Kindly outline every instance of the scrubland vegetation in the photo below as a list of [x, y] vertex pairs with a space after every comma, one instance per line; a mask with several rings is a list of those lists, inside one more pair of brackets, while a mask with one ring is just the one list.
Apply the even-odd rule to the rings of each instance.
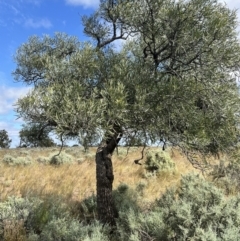
[[157, 147], [147, 149], [144, 159], [139, 162], [143, 165], [134, 165], [134, 160], [141, 157], [141, 148], [133, 147], [127, 152], [127, 148], [119, 147], [113, 158], [113, 163], [115, 170], [115, 175], [113, 196], [119, 213], [115, 230], [105, 225], [100, 224], [97, 220], [95, 186], [96, 180], [94, 156], [97, 148], [90, 148], [86, 153], [82, 147], [64, 148], [59, 156], [55, 156], [59, 153], [59, 148], [41, 148], [0, 150], [0, 191], [1, 195], [0, 208], [0, 240], [9, 241], [63, 241], [112, 240], [116, 241], [179, 240], [236, 240], [240, 235], [240, 198], [239, 194], [240, 182], [238, 175], [240, 169], [237, 158], [235, 162], [225, 162], [225, 166], [216, 160], [211, 161], [215, 166], [204, 175], [199, 171], [191, 166], [184, 156], [177, 149], [164, 151]]
[[[239, 154], [226, 156], [237, 149], [240, 134], [239, 130], [239, 86], [236, 81], [240, 71], [240, 47], [237, 30], [238, 24], [236, 11], [215, 0], [157, 0], [125, 1], [101, 0], [98, 8], [90, 15], [81, 17], [84, 33], [91, 41], [83, 42], [76, 37], [61, 33], [39, 36], [32, 36], [18, 48], [14, 57], [16, 69], [12, 72], [15, 80], [33, 87], [29, 93], [16, 102], [16, 113], [26, 124], [20, 134], [20, 147], [53, 146], [52, 140], [47, 135], [53, 132], [61, 141], [76, 140], [86, 148], [96, 145], [98, 149], [91, 148], [86, 153], [80, 148], [66, 148], [58, 156], [58, 149], [25, 149], [1, 151], [1, 170], [0, 239], [8, 241], [85, 241], [89, 240], [134, 241], [233, 241], [240, 240]], [[148, 146], [152, 144], [163, 144], [162, 150], [170, 146], [178, 147], [188, 158], [188, 162], [178, 149], [163, 151], [158, 148], [149, 148], [141, 161], [141, 149], [131, 148], [128, 154], [126, 148], [117, 148], [122, 143], [129, 146]], [[117, 50], [114, 45], [120, 40], [123, 45]], [[198, 171], [189, 165], [189, 161], [203, 172]]]

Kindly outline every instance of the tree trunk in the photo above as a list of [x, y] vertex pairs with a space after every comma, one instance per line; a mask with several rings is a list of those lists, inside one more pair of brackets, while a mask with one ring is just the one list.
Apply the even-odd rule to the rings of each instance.
[[98, 219], [104, 224], [108, 224], [115, 227], [116, 223], [115, 219], [118, 215], [115, 207], [113, 198], [112, 193], [112, 186], [114, 178], [113, 172], [112, 159], [112, 154], [117, 145], [121, 138], [122, 133], [120, 127], [115, 125], [113, 130], [115, 134], [107, 139], [106, 142], [97, 149], [96, 158], [96, 168], [97, 190], [97, 205]]
[[108, 153], [106, 146], [101, 148], [98, 148], [96, 155], [96, 164], [97, 186], [97, 207], [98, 217], [100, 221], [104, 224], [108, 223], [109, 225], [114, 226], [116, 225], [115, 219], [117, 214], [112, 195], [112, 184], [114, 179], [112, 163], [111, 157], [111, 153]]

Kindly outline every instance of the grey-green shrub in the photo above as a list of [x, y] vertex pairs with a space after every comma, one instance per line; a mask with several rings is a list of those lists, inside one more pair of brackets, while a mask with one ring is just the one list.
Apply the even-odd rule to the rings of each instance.
[[220, 187], [224, 189], [227, 195], [232, 194], [234, 194], [240, 192], [240, 174], [239, 176], [240, 170], [240, 162], [234, 160], [232, 161], [226, 165], [225, 166], [223, 160], [219, 165], [215, 165], [212, 172], [210, 174], [212, 177], [215, 183]]
[[106, 225], [105, 229], [102, 225], [95, 221], [95, 222], [89, 225], [84, 225], [78, 221], [74, 219], [67, 219], [64, 218], [60, 219], [55, 219], [46, 225], [43, 231], [40, 236], [40, 240], [43, 241], [98, 241], [107, 241], [109, 240], [108, 235], [108, 228]]
[[32, 164], [32, 159], [31, 161], [30, 157], [26, 156], [27, 157], [14, 157], [10, 155], [5, 155], [3, 158], [3, 162], [8, 165], [14, 166], [23, 165], [28, 165]]
[[62, 151], [59, 155], [55, 155], [50, 158], [50, 164], [55, 165], [69, 164], [73, 162], [73, 160], [72, 156], [69, 155], [63, 152]]
[[137, 202], [141, 196], [142, 195], [137, 195], [142, 193], [138, 193], [133, 189], [128, 187], [128, 185], [124, 184], [120, 184], [117, 188], [117, 189], [113, 191], [113, 196], [114, 202], [116, 206], [117, 211], [122, 212], [127, 212], [131, 209], [136, 211], [140, 209], [139, 208]]
[[41, 240], [56, 241], [54, 240], [63, 241], [67, 240], [70, 241], [76, 241], [80, 240], [79, 237], [81, 235], [80, 228], [80, 224], [78, 221], [74, 220], [69, 220], [65, 218], [57, 218], [52, 220], [44, 226], [44, 228], [40, 236]]
[[3, 240], [4, 236], [4, 231], [5, 223], [9, 221], [11, 222], [15, 222], [15, 223], [21, 220], [25, 223], [26, 222], [28, 218], [30, 213], [41, 203], [41, 200], [34, 198], [30, 199], [26, 198], [20, 198], [10, 197], [4, 202], [0, 203], [0, 240]]
[[172, 160], [170, 156], [167, 152], [163, 151], [158, 152], [154, 151], [149, 151], [147, 154], [145, 164], [145, 169], [150, 172], [156, 172], [154, 173], [165, 172], [173, 172], [175, 169], [175, 164]]
[[[82, 220], [80, 221], [86, 221], [88, 224], [88, 222], [93, 220], [96, 218], [97, 210], [97, 200], [95, 195], [92, 195], [83, 200], [74, 207], [74, 211], [76, 211], [77, 209], [78, 214], [78, 218]], [[75, 213], [74, 215], [76, 215]]]
[[240, 236], [240, 196], [230, 197], [226, 197], [221, 189], [215, 187], [213, 183], [207, 181], [195, 175], [189, 175], [182, 178], [181, 187], [168, 190], [160, 199], [156, 201], [154, 208], [150, 210], [143, 212], [139, 210], [130, 209], [119, 213], [119, 218], [117, 222], [118, 228], [118, 240], [124, 241], [127, 240], [135, 241], [140, 240], [183, 241], [194, 240], [203, 241], [207, 240], [212, 241], [236, 241]]
[[34, 231], [34, 233], [41, 233], [45, 226], [53, 220], [58, 219], [67, 218], [71, 217], [70, 208], [62, 199], [57, 197], [57, 196], [52, 195], [54, 196], [48, 196], [43, 199], [39, 205], [35, 206], [31, 213], [29, 214], [27, 219], [26, 222], [26, 228], [31, 231]]
[[[120, 185], [113, 193], [114, 201], [119, 212], [119, 216], [117, 220], [117, 228], [114, 232], [106, 225], [104, 226], [95, 221], [94, 214], [88, 221], [81, 216], [73, 215], [72, 211], [69, 206], [60, 198], [53, 196], [45, 200], [22, 198], [10, 198], [6, 201], [0, 204], [0, 240], [3, 240], [4, 224], [4, 220], [23, 221], [26, 229], [27, 241], [91, 241], [111, 240], [118, 241], [150, 241], [154, 240], [169, 241], [187, 241], [191, 240], [202, 241], [236, 241], [240, 236], [240, 196], [226, 196], [223, 190], [217, 187], [211, 182], [209, 182], [195, 175], [189, 175], [182, 178], [180, 186], [170, 189], [158, 200], [150, 208], [143, 211], [137, 206], [137, 201], [141, 201], [141, 193], [130, 188], [125, 184]], [[89, 214], [96, 212], [96, 197], [92, 196], [82, 203], [83, 210], [83, 214]]]
[[128, 212], [120, 212], [119, 214], [119, 218], [117, 222], [117, 225], [118, 229], [116, 237], [116, 241], [123, 241], [127, 240], [132, 241], [139, 241], [143, 240], [146, 241], [159, 240], [164, 241], [164, 239], [161, 239], [166, 235], [164, 235], [166, 227], [164, 223], [163, 222], [162, 213], [157, 211], [155, 212], [151, 211], [145, 212], [140, 212], [140, 210], [137, 211], [129, 208]]
[[[210, 240], [226, 240], [233, 241], [240, 237], [240, 196], [226, 198], [222, 190], [215, 187], [212, 183], [208, 182], [197, 176], [193, 175], [189, 175], [182, 178], [180, 189], [167, 191], [159, 201], [158, 200], [157, 210], [162, 213], [163, 221], [166, 227], [167, 232], [162, 240]], [[234, 234], [225, 239], [227, 234], [230, 233]]]

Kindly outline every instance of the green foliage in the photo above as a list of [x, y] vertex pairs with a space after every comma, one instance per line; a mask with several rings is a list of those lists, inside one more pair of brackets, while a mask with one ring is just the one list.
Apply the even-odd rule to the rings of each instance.
[[30, 124], [26, 125], [23, 125], [23, 127], [21, 131], [20, 129], [19, 135], [20, 139], [20, 143], [19, 147], [48, 147], [55, 146], [55, 144], [53, 140], [49, 137], [49, 133], [51, 129], [47, 128], [42, 128], [44, 127], [40, 124]]
[[[237, 142], [238, 128], [238, 120], [235, 115], [238, 111], [239, 97], [238, 88], [232, 74], [237, 72], [240, 68], [240, 47], [237, 37], [236, 29], [237, 25], [236, 12], [231, 10], [214, 0], [169, 1], [155, 0], [150, 0], [147, 5], [145, 1], [116, 1], [111, 4], [106, 1], [101, 1], [99, 10], [91, 16], [83, 18], [84, 32], [97, 41], [97, 48], [89, 43], [81, 43], [74, 37], [59, 33], [54, 36], [32, 37], [18, 49], [15, 59], [17, 67], [14, 73], [16, 79], [28, 83], [34, 83], [34, 87], [28, 95], [18, 100], [16, 112], [26, 121], [32, 123], [46, 123], [55, 130], [57, 134], [73, 138], [80, 138], [80, 142], [86, 147], [91, 143], [112, 135], [113, 126], [117, 124], [124, 132], [124, 141], [131, 144], [131, 140], [137, 139], [142, 144], [154, 143], [164, 139], [185, 149], [193, 149], [206, 154], [224, 151]], [[132, 40], [128, 39], [120, 51], [116, 51], [109, 44], [117, 40], [132, 35], [136, 36]], [[122, 35], [117, 37], [117, 28]], [[135, 9], [139, 9], [137, 15]]]
[[[107, 150], [115, 149], [113, 142], [122, 138], [126, 144], [135, 139], [146, 145], [163, 141], [182, 148], [185, 152], [194, 151], [203, 155], [223, 153], [233, 147], [239, 140], [239, 89], [233, 76], [240, 73], [240, 45], [237, 35], [237, 20], [236, 11], [232, 11], [215, 0], [194, 0], [184, 1], [172, 0], [168, 1], [158, 0], [109, 1], [102, 0], [98, 10], [89, 17], [83, 17], [84, 32], [95, 41], [82, 43], [75, 38], [58, 32], [54, 36], [32, 37], [18, 49], [15, 58], [17, 67], [13, 74], [16, 80], [29, 84], [34, 84], [33, 89], [24, 97], [18, 100], [16, 110], [19, 116], [29, 123], [47, 124], [57, 135], [71, 139], [78, 138], [85, 148], [92, 141], [101, 140]], [[222, 196], [209, 185], [203, 182], [203, 186], [195, 184], [202, 196], [198, 198], [192, 186], [195, 180], [188, 177], [191, 193], [185, 190], [179, 191], [179, 200], [170, 195], [173, 212], [168, 212], [164, 208], [163, 219], [168, 226], [167, 235], [161, 240], [182, 240], [202, 235], [207, 239], [222, 238], [229, 228], [230, 218], [223, 224], [219, 218], [218, 207], [224, 208]], [[147, 160], [147, 167], [150, 171], [173, 168], [172, 164], [156, 154]], [[119, 51], [116, 51], [111, 43], [120, 39], [127, 40]], [[51, 164], [59, 164], [65, 162], [60, 156], [51, 159]], [[139, 231], [134, 232], [127, 238], [134, 240], [138, 239]], [[195, 197], [202, 212], [190, 202], [195, 203]], [[212, 194], [216, 204], [208, 200]], [[219, 226], [215, 225], [214, 217], [220, 222]], [[204, 194], [207, 201], [200, 201]], [[214, 214], [210, 218], [206, 210]], [[210, 203], [211, 209], [206, 206], [206, 202]], [[196, 211], [198, 216], [193, 215], [192, 210]]]
[[8, 134], [6, 130], [0, 130], [0, 148], [9, 148], [12, 141], [11, 138], [10, 140]]
[[14, 157], [10, 155], [6, 154], [8, 155], [4, 155], [3, 159], [3, 163], [4, 163], [11, 166], [25, 165], [29, 165], [32, 164], [32, 159], [31, 161], [30, 157], [27, 156], [23, 157]]
[[145, 164], [145, 169], [150, 172], [156, 173], [167, 172], [173, 172], [175, 169], [175, 164], [171, 159], [170, 154], [164, 151], [157, 152], [155, 151], [151, 151], [147, 153]]

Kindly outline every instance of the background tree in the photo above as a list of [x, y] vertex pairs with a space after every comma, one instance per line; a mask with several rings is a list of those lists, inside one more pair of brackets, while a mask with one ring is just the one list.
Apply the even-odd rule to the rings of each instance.
[[55, 146], [55, 144], [54, 142], [49, 136], [50, 129], [48, 128], [43, 128], [43, 126], [39, 124], [25, 124], [27, 125], [23, 125], [23, 127], [21, 131], [19, 132], [20, 142], [19, 147], [48, 147]]
[[[194, 158], [195, 154], [209, 155], [227, 151], [234, 147], [238, 140], [238, 120], [239, 98], [238, 90], [234, 75], [240, 68], [240, 47], [236, 31], [237, 22], [236, 13], [214, 0], [192, 0], [188, 1], [164, 0], [119, 1], [102, 0], [98, 10], [90, 17], [83, 17], [84, 32], [93, 39], [95, 43], [81, 43], [75, 38], [59, 33], [52, 37], [32, 37], [18, 49], [15, 59], [17, 67], [14, 73], [17, 80], [34, 85], [34, 89], [25, 97], [18, 100], [16, 111], [24, 120], [49, 126], [59, 135], [81, 138], [97, 136], [101, 139], [96, 155], [97, 195], [98, 217], [104, 223], [115, 224], [116, 214], [112, 197], [113, 170], [111, 156], [120, 140], [127, 142], [137, 136], [146, 145], [162, 141], [181, 148], [195, 166], [201, 167], [206, 163]], [[115, 51], [111, 43], [119, 39], [128, 39], [120, 51]]]
[[11, 138], [10, 140], [8, 134], [6, 130], [0, 130], [0, 148], [9, 148], [12, 141]]

